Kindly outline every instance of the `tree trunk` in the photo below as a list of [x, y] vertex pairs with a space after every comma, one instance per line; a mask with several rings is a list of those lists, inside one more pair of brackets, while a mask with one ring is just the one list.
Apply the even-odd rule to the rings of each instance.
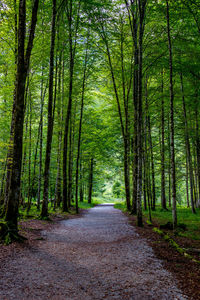
[[191, 203], [192, 213], [195, 213], [194, 200], [194, 181], [193, 172], [192, 159], [190, 145], [188, 127], [187, 116], [186, 109], [184, 92], [183, 79], [182, 72], [180, 73], [181, 87], [182, 96], [183, 112], [184, 118], [185, 132], [185, 136], [186, 152], [188, 163], [189, 172], [190, 184], [190, 199]]
[[61, 155], [62, 135], [62, 117], [61, 104], [62, 106], [61, 99], [61, 83], [62, 63], [62, 55], [60, 55], [59, 59], [59, 63], [58, 82], [58, 89], [57, 106], [57, 110], [58, 130], [58, 141], [57, 160], [57, 174], [56, 178], [55, 195], [54, 208], [55, 210], [56, 206], [60, 207], [61, 199], [62, 201], [61, 192]]
[[163, 73], [163, 69], [161, 75], [162, 76], [161, 91], [161, 201], [162, 209], [166, 210], [167, 208], [166, 204], [165, 185], [165, 113], [164, 100], [164, 96], [163, 94], [164, 90]]
[[39, 152], [39, 167], [38, 184], [38, 189], [37, 204], [37, 208], [39, 211], [40, 207], [41, 189], [42, 182], [41, 184], [42, 178], [42, 159], [43, 141], [43, 115], [44, 99], [46, 92], [46, 87], [44, 92], [43, 90], [43, 66], [42, 68], [42, 72], [41, 89], [41, 94], [40, 99], [41, 97], [40, 110], [40, 125], [39, 123], [40, 128], [39, 141], [40, 139]]
[[188, 176], [189, 178], [188, 173], [189, 175], [188, 168], [188, 163], [187, 150], [186, 153], [186, 193], [187, 207], [188, 209], [190, 206], [189, 199], [189, 195], [188, 180]]
[[170, 134], [171, 140], [170, 138], [171, 162], [171, 171], [172, 191], [172, 200], [173, 206], [172, 208], [173, 224], [174, 229], [177, 225], [177, 219], [176, 198], [176, 177], [175, 158], [174, 137], [174, 98], [173, 77], [173, 65], [172, 48], [170, 26], [169, 7], [168, 0], [166, 0], [166, 9], [167, 29], [168, 40], [169, 60], [170, 81]]
[[[6, 181], [4, 195], [4, 207], [2, 216], [5, 214], [7, 206], [9, 193], [10, 187], [11, 173], [13, 154], [13, 144], [14, 124], [15, 107], [16, 95], [16, 77], [15, 80], [15, 86], [13, 94], [13, 99], [12, 116], [10, 130], [10, 138], [9, 143], [7, 156], [6, 163], [7, 172], [6, 173]], [[14, 4], [15, 18], [14, 22], [15, 24], [14, 30], [15, 28], [15, 46], [14, 50], [15, 60], [15, 69], [17, 69], [17, 50], [18, 52], [17, 45], [18, 37], [17, 18], [17, 11], [16, 0], [14, 0]]]
[[79, 192], [80, 196], [79, 194], [80, 200], [80, 202], [83, 202], [84, 201], [84, 197], [83, 182], [83, 174], [82, 163], [82, 159], [80, 156], [80, 187]]
[[51, 42], [50, 53], [49, 74], [49, 89], [48, 110], [48, 126], [47, 133], [46, 154], [45, 158], [44, 177], [44, 182], [43, 199], [41, 215], [43, 218], [48, 216], [48, 204], [49, 190], [48, 192], [49, 184], [50, 160], [51, 158], [51, 148], [53, 132], [53, 88], [54, 66], [54, 50], [55, 46], [56, 24], [55, 25], [56, 19], [56, 0], [52, 0], [52, 14], [51, 35]]
[[72, 130], [73, 124], [72, 119], [70, 119], [70, 123], [69, 136], [69, 149], [68, 166], [68, 186], [67, 193], [68, 191], [67, 198], [68, 208], [72, 207], [71, 206], [72, 194], [72, 173], [73, 169], [72, 166], [73, 162], [72, 155], [72, 149], [73, 145], [72, 138]]
[[91, 204], [92, 200], [92, 196], [93, 180], [93, 166], [94, 162], [93, 158], [91, 158], [90, 162], [90, 166], [89, 181], [89, 188], [88, 199], [88, 203]]
[[142, 101], [143, 96], [142, 93], [142, 78], [143, 56], [143, 44], [144, 24], [145, 12], [146, 4], [146, 0], [138, 0], [139, 12], [139, 39], [138, 50], [139, 58], [138, 63], [139, 61], [138, 70], [138, 105], [137, 109], [138, 115], [137, 122], [138, 120], [137, 127], [137, 143], [138, 159], [138, 163], [137, 190], [137, 223], [138, 227], [143, 225], [142, 216], [142, 196], [141, 198], [142, 192], [142, 146], [143, 148], [142, 141], [142, 124], [143, 120]]
[[32, 125], [32, 112], [31, 95], [29, 91], [29, 114], [30, 112], [29, 119], [29, 144], [28, 161], [28, 198], [27, 213], [30, 210], [31, 206], [31, 156], [32, 150], [31, 151], [32, 144], [31, 140], [32, 129], [31, 131]]
[[25, 86], [27, 74], [29, 67], [31, 51], [32, 51], [35, 30], [37, 19], [38, 4], [39, 0], [35, 0], [33, 6], [32, 13], [32, 17], [29, 38], [26, 51], [26, 55], [24, 55], [25, 45], [26, 19], [26, 0], [20, 0], [19, 5], [18, 38], [18, 59], [17, 63], [16, 86], [15, 84], [16, 91], [16, 95], [14, 115], [13, 134], [13, 156], [11, 172], [10, 188], [6, 212], [5, 220], [17, 229], [18, 208], [19, 204], [20, 194], [20, 185], [22, 154], [23, 133], [24, 113], [24, 100]]
[[70, 1], [69, 6], [70, 4], [70, 9], [68, 10], [69, 34], [69, 57], [70, 62], [69, 71], [69, 94], [67, 111], [65, 123], [64, 139], [63, 144], [63, 211], [66, 212], [68, 211], [68, 203], [67, 198], [68, 194], [67, 187], [67, 160], [68, 140], [69, 124], [71, 115], [72, 103], [73, 80], [74, 66], [74, 55], [75, 51], [73, 51], [72, 30], [72, 1]]
[[171, 155], [171, 151], [170, 136], [170, 117], [168, 114], [168, 151], [169, 155], [168, 164], [168, 202], [170, 208], [171, 206], [171, 160], [170, 162]]
[[132, 214], [137, 214], [137, 186], [138, 166], [138, 153], [137, 149], [138, 147], [137, 143], [138, 141], [137, 137], [138, 111], [138, 91], [137, 93], [138, 85], [138, 63], [139, 63], [138, 59], [138, 55], [137, 36], [137, 24], [135, 24], [134, 29], [135, 33], [134, 34], [134, 44], [135, 48], [134, 57], [134, 72], [133, 81], [134, 79], [133, 86], [133, 95], [134, 115], [134, 131], [133, 150], [133, 192], [132, 199], [133, 197], [132, 204]]
[[[78, 190], [79, 172], [79, 168], [80, 152], [81, 142], [82, 124], [83, 115], [84, 103], [85, 88], [86, 80], [86, 74], [88, 58], [88, 48], [89, 36], [89, 32], [88, 30], [87, 42], [86, 46], [86, 50], [84, 66], [83, 77], [82, 87], [81, 104], [81, 109], [79, 125], [78, 145], [77, 150], [76, 169], [76, 179], [75, 194], [76, 212], [77, 213], [79, 212], [78, 203]], [[81, 186], [80, 191], [80, 201], [83, 201], [82, 188]], [[82, 175], [81, 173], [81, 169], [80, 170], [80, 175]], [[81, 167], [81, 165], [80, 163], [80, 169]], [[82, 183], [81, 181], [81, 185], [82, 187]]]

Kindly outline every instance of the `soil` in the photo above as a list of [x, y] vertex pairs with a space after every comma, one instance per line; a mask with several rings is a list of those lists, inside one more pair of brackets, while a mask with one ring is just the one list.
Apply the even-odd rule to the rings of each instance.
[[[131, 299], [135, 300], [146, 299], [192, 299], [186, 289], [182, 288], [180, 279], [168, 265], [173, 265], [169, 260], [167, 264], [164, 254], [161, 261], [157, 245], [158, 237], [149, 236], [145, 236], [145, 229], [137, 229], [130, 224], [130, 219], [120, 211], [115, 209], [111, 206], [97, 206], [84, 213], [79, 217], [74, 217], [70, 219], [49, 223], [37, 220], [32, 220], [21, 223], [21, 233], [27, 236], [28, 240], [23, 244], [14, 244], [0, 247], [0, 300], [25, 300], [38, 299], [43, 300], [50, 299], [54, 300], [111, 299]], [[175, 264], [182, 264], [178, 255]]]
[[[195, 300], [200, 300], [200, 288], [199, 290], [200, 282], [200, 264], [194, 262], [190, 259], [185, 257], [181, 254], [177, 252], [177, 250], [170, 246], [168, 242], [163, 239], [160, 235], [152, 231], [152, 227], [145, 223], [143, 227], [141, 228], [135, 226], [136, 222], [136, 217], [125, 213], [125, 214], [129, 219], [129, 223], [134, 226], [136, 230], [141, 237], [145, 238], [149, 246], [151, 246], [157, 258], [160, 258], [165, 269], [171, 272], [176, 279], [178, 287], [188, 296], [188, 299]], [[191, 252], [187, 249], [200, 249], [200, 240], [194, 240], [184, 237], [175, 236], [171, 230], [164, 230], [165, 233], [171, 236], [174, 241], [182, 248], [186, 249], [186, 252], [190, 254], [196, 260], [200, 261], [200, 254], [194, 251]], [[159, 224], [154, 223], [153, 226], [159, 227]]]

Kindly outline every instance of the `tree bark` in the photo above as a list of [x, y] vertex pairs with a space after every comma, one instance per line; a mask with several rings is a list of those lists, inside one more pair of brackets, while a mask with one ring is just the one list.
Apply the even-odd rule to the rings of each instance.
[[163, 69], [161, 75], [162, 76], [161, 89], [161, 201], [162, 209], [166, 210], [167, 208], [166, 204], [165, 185], [165, 113], [164, 100], [164, 96], [163, 94], [164, 90], [163, 73]]
[[[200, 147], [199, 130], [199, 119], [198, 108], [198, 104], [197, 105], [196, 103], [195, 110], [195, 118], [196, 126], [195, 130], [196, 134], [196, 148], [197, 164], [197, 171], [198, 187], [198, 198], [197, 205], [199, 208], [200, 204]], [[197, 99], [197, 104], [198, 102], [198, 100]], [[197, 96], [198, 98], [198, 93]]]
[[[82, 125], [83, 114], [84, 104], [85, 87], [86, 83], [86, 76], [88, 57], [88, 52], [89, 34], [89, 30], [88, 32], [86, 48], [85, 58], [83, 76], [82, 87], [81, 104], [81, 108], [79, 124], [78, 144], [77, 150], [76, 167], [76, 177], [75, 194], [76, 212], [77, 213], [79, 212], [78, 203], [78, 191], [79, 173], [79, 167], [80, 153], [81, 143]], [[82, 191], [82, 187], [80, 190], [80, 201], [83, 201]], [[81, 168], [80, 169], [80, 173], [82, 176], [81, 172]], [[81, 184], [82, 186], [82, 181]], [[81, 163], [80, 166], [81, 167]]]
[[169, 9], [169, 5], [168, 0], [166, 0], [166, 9], [167, 29], [168, 43], [169, 57], [169, 61], [170, 81], [170, 135], [171, 161], [171, 171], [172, 191], [172, 200], [173, 206], [172, 208], [173, 224], [174, 229], [177, 225], [177, 219], [176, 198], [176, 177], [175, 158], [174, 137], [174, 98], [173, 77], [173, 63], [172, 50], [171, 35], [170, 24]]
[[75, 37], [74, 46], [73, 43], [73, 38], [72, 9], [72, 0], [69, 1], [69, 6], [67, 9], [68, 22], [69, 30], [69, 91], [68, 104], [66, 117], [65, 124], [64, 136], [63, 147], [63, 193], [62, 191], [63, 197], [63, 211], [68, 211], [68, 201], [67, 196], [68, 198], [67, 183], [67, 158], [68, 142], [69, 124], [71, 115], [72, 105], [73, 82], [74, 68], [74, 62], [76, 51], [76, 45], [77, 33], [79, 25], [80, 2], [79, 0], [79, 3], [77, 15], [77, 19], [75, 27]]
[[183, 79], [182, 72], [180, 73], [181, 87], [182, 98], [183, 112], [184, 117], [185, 135], [186, 152], [188, 163], [189, 172], [190, 184], [190, 199], [191, 203], [192, 213], [195, 213], [194, 198], [194, 181], [193, 172], [192, 159], [190, 145], [188, 128], [187, 115], [186, 111], [185, 98], [184, 92]]
[[50, 160], [51, 158], [51, 148], [53, 132], [53, 90], [54, 68], [54, 50], [55, 46], [56, 24], [55, 25], [56, 19], [56, 0], [52, 0], [52, 14], [51, 35], [51, 43], [50, 52], [49, 73], [49, 89], [48, 110], [48, 123], [47, 134], [46, 153], [45, 157], [44, 178], [44, 183], [43, 198], [41, 216], [43, 218], [48, 216], [48, 202], [49, 190], [48, 192], [49, 184]]
[[58, 139], [57, 166], [56, 186], [55, 187], [55, 195], [54, 208], [55, 210], [56, 206], [60, 207], [61, 199], [62, 201], [61, 190], [61, 155], [62, 135], [62, 112], [61, 89], [61, 77], [63, 72], [62, 67], [63, 69], [62, 60], [62, 55], [60, 55], [59, 59], [59, 63], [58, 82], [58, 89], [57, 106], [57, 110], [58, 130]]
[[23, 133], [24, 113], [24, 100], [25, 86], [27, 74], [29, 67], [31, 53], [33, 45], [34, 36], [37, 19], [38, 4], [39, 0], [35, 0], [33, 6], [32, 13], [32, 17], [29, 38], [27, 47], [26, 52], [26, 56], [24, 52], [25, 48], [26, 17], [26, 0], [20, 0], [19, 5], [18, 38], [18, 59], [17, 63], [16, 86], [16, 95], [14, 115], [13, 134], [13, 156], [11, 172], [10, 188], [6, 212], [5, 220], [17, 229], [18, 208], [19, 204], [20, 194], [20, 185], [22, 154]]
[[94, 160], [95, 159], [91, 158], [90, 162], [90, 166], [89, 181], [89, 187], [88, 198], [88, 202], [90, 205], [92, 201], [92, 197], [93, 181], [93, 170]]

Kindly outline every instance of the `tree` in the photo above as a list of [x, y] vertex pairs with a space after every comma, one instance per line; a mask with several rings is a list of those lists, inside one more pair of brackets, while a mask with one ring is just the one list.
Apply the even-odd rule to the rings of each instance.
[[11, 172], [10, 187], [5, 219], [11, 228], [13, 227], [17, 232], [17, 224], [18, 210], [20, 194], [20, 183], [21, 171], [22, 151], [23, 126], [24, 120], [24, 97], [26, 80], [30, 62], [30, 58], [33, 45], [34, 36], [37, 19], [37, 15], [38, 7], [39, 0], [35, 0], [32, 11], [32, 17], [29, 36], [28, 42], [25, 55], [25, 41], [26, 19], [26, 0], [20, 0], [19, 6], [18, 33], [18, 48], [17, 65], [16, 82], [15, 86], [16, 92], [14, 115], [13, 134], [13, 155]]
[[43, 199], [41, 216], [43, 217], [47, 217], [48, 215], [48, 200], [49, 192], [48, 194], [49, 178], [49, 173], [51, 154], [51, 147], [53, 132], [53, 90], [54, 68], [54, 49], [55, 45], [56, 27], [55, 29], [56, 23], [56, 0], [52, 0], [52, 14], [51, 35], [51, 45], [50, 52], [49, 73], [49, 89], [48, 110], [48, 127], [47, 134], [46, 153], [45, 160], [44, 181], [44, 186]]

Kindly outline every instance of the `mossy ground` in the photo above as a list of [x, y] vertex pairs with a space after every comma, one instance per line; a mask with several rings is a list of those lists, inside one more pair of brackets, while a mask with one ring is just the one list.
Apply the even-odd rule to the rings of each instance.
[[[180, 227], [173, 233], [176, 235], [181, 237], [185, 237], [194, 240], [200, 240], [200, 210], [197, 209], [195, 214], [192, 213], [190, 208], [182, 207], [178, 206], [180, 207], [177, 207], [177, 212], [178, 224], [185, 224], [186, 226], [186, 230], [182, 230], [180, 225]], [[152, 222], [153, 224], [158, 226], [166, 224], [168, 222], [172, 222], [172, 212], [170, 208], [167, 210], [162, 210], [161, 206], [157, 206], [155, 211], [152, 211]], [[125, 203], [118, 203], [114, 207], [126, 212], [126, 208]], [[143, 217], [145, 222], [149, 222], [149, 218], [148, 211], [143, 211]]]

